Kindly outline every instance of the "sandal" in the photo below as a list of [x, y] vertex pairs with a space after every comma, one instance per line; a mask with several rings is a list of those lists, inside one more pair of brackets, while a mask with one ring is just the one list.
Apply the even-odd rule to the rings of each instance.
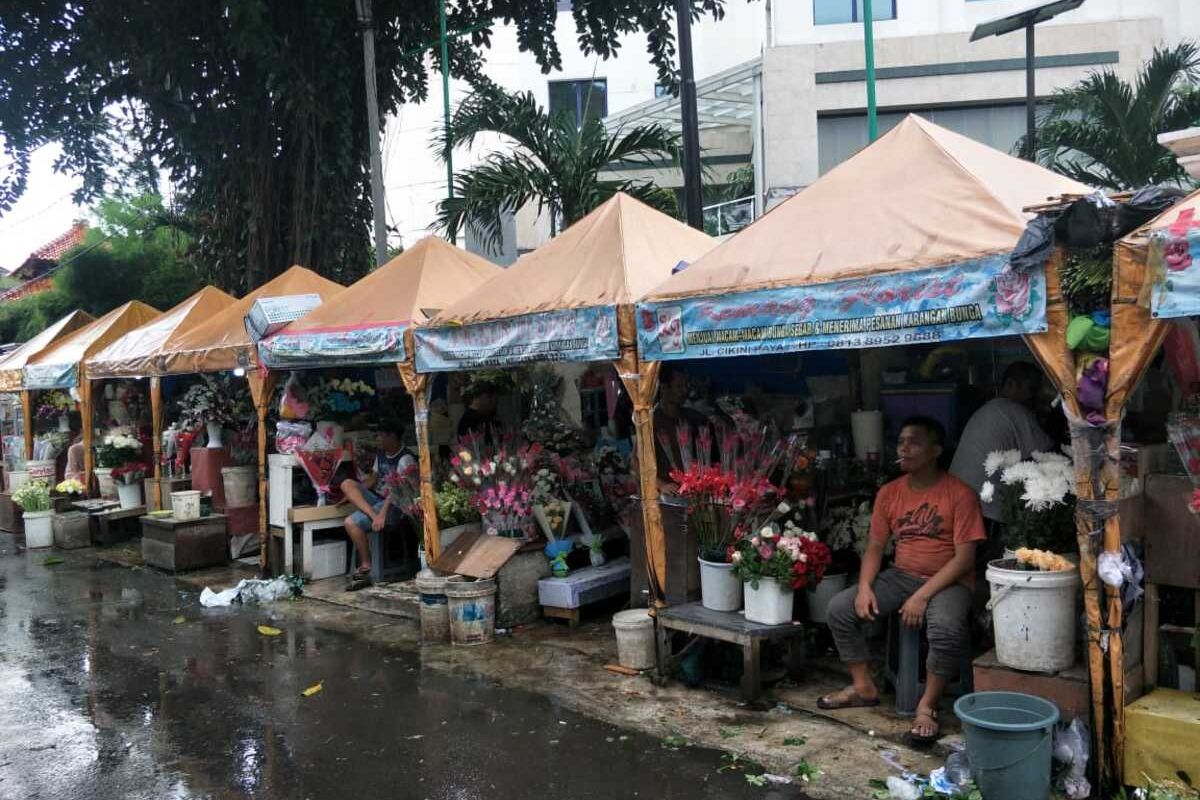
[[854, 708], [869, 708], [878, 706], [880, 702], [878, 698], [864, 698], [851, 687], [840, 692], [824, 696], [818, 699], [816, 705], [819, 710], [836, 710]]
[[349, 579], [346, 591], [357, 591], [367, 587], [372, 584], [370, 569], [361, 569], [352, 574]]
[[[935, 743], [940, 737], [940, 724], [938, 711], [925, 708], [918, 708], [915, 717], [913, 726], [907, 734], [908, 743], [915, 746], [929, 746]], [[928, 719], [932, 724], [933, 733], [928, 735], [917, 734], [917, 727], [923, 718]]]

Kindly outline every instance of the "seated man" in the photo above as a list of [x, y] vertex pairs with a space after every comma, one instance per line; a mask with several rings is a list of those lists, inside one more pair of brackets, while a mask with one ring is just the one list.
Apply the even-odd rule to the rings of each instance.
[[371, 555], [367, 534], [369, 530], [381, 531], [386, 527], [398, 525], [402, 520], [400, 510], [393, 505], [387, 480], [390, 475], [407, 469], [416, 464], [416, 459], [403, 445], [403, 426], [394, 420], [381, 424], [380, 437], [381, 452], [376, 456], [372, 471], [362, 482], [347, 479], [340, 485], [345, 498], [358, 509], [345, 519], [344, 527], [359, 556], [359, 567], [351, 577], [349, 590], [358, 590], [370, 584]]
[[[831, 602], [828, 613], [830, 628], [842, 660], [847, 663], [854, 685], [818, 700], [818, 708], [833, 709], [877, 705], [879, 693], [868, 665], [867, 625], [878, 617], [899, 612], [903, 624], [917, 628], [925, 621], [929, 647], [925, 693], [919, 702], [909, 739], [918, 744], [929, 744], [939, 736], [938, 709], [945, 686], [956, 677], [968, 639], [968, 615], [971, 607], [975, 549], [985, 537], [978, 497], [965, 483], [938, 468], [938, 459], [943, 450], [944, 430], [936, 420], [916, 416], [903, 422], [898, 442], [899, 465], [905, 474], [880, 489], [874, 505], [869, 544], [863, 558], [859, 584], [840, 593]], [[884, 549], [890, 536], [895, 538], [895, 565], [880, 572]]]

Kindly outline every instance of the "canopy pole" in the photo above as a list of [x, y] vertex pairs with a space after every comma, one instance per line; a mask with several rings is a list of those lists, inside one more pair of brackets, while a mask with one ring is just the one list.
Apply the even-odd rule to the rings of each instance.
[[93, 382], [88, 378], [85, 371], [81, 371], [81, 379], [79, 385], [82, 441], [84, 452], [84, 481], [85, 493], [90, 495], [95, 467], [94, 441], [95, 435], [93, 406], [94, 390]]
[[21, 401], [23, 420], [23, 435], [24, 457], [26, 461], [32, 460], [33, 454], [33, 441], [34, 437], [32, 407], [32, 392], [29, 390], [21, 390]]
[[258, 530], [260, 551], [259, 556], [260, 573], [265, 577], [269, 574], [270, 564], [269, 553], [268, 516], [267, 437], [266, 422], [269, 405], [275, 381], [275, 374], [264, 369], [254, 368], [246, 373], [256, 413], [258, 483], [259, 487], [259, 519]]
[[159, 494], [158, 507], [163, 507], [161, 488], [162, 472], [162, 434], [163, 424], [161, 378], [156, 376], [149, 379], [150, 383], [151, 419], [153, 440], [152, 445], [154, 461], [153, 472], [156, 489]]
[[433, 564], [440, 556], [440, 531], [437, 516], [435, 490], [433, 482], [432, 459], [428, 427], [429, 394], [432, 386], [429, 376], [417, 372], [415, 368], [412, 329], [408, 328], [404, 331], [405, 360], [396, 364], [402, 380], [413, 401], [415, 438], [417, 442], [424, 546], [427, 564]]

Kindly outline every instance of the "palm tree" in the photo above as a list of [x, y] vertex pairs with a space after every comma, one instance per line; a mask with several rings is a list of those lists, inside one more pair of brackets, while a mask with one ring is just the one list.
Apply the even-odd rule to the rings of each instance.
[[[1116, 190], [1135, 189], [1154, 183], [1187, 184], [1189, 179], [1170, 151], [1157, 143], [1159, 133], [1200, 125], [1200, 87], [1195, 84], [1200, 71], [1200, 50], [1194, 42], [1184, 41], [1172, 48], [1157, 49], [1140, 70], [1133, 85], [1117, 76], [1111, 69], [1092, 73], [1074, 85], [1056, 92], [1049, 98], [1037, 132], [1037, 157], [1043, 165], [1093, 187]], [[1017, 146], [1019, 152], [1025, 152], [1024, 136]]]
[[436, 226], [454, 234], [466, 223], [492, 248], [502, 240], [502, 216], [535, 202], [539, 213], [549, 210], [553, 224], [560, 219], [565, 228], [620, 190], [670, 214], [678, 212], [674, 194], [647, 181], [601, 178], [603, 169], [621, 166], [661, 166], [661, 160], [676, 161], [679, 137], [658, 123], [610, 133], [598, 119], [587, 119], [578, 128], [572, 116], [564, 113], [551, 118], [529, 92], [511, 94], [491, 84], [475, 91], [458, 106], [450, 122], [449, 136], [444, 131], [435, 144], [441, 148], [443, 159], [448, 148], [473, 144], [478, 136], [487, 132], [501, 135], [517, 145], [513, 150], [493, 152], [477, 164], [454, 175], [455, 197], [441, 201]]

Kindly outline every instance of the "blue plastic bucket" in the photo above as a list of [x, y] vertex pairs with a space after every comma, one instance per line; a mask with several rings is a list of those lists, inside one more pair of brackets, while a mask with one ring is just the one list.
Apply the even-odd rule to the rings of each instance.
[[960, 698], [955, 702], [954, 711], [962, 723], [972, 775], [984, 800], [1048, 800], [1050, 789], [1053, 730], [1060, 717], [1057, 706], [1042, 698], [1021, 693], [992, 691], [973, 693]]

